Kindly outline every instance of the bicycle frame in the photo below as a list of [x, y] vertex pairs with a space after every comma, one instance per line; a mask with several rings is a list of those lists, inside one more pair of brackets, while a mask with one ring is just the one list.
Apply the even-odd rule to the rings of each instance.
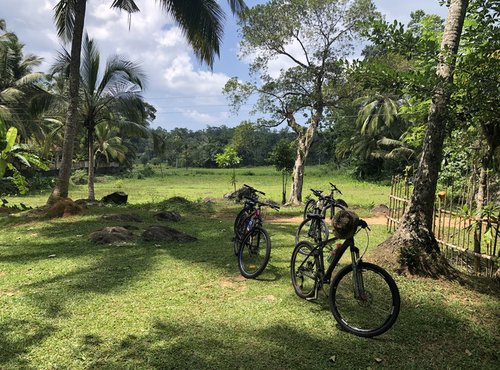
[[310, 257], [318, 260], [318, 272], [315, 278], [317, 283], [313, 299], [317, 299], [318, 292], [324, 284], [330, 284], [331, 279], [334, 270], [340, 260], [348, 248], [350, 249], [351, 257], [351, 264], [352, 262], [355, 277], [354, 282], [355, 297], [358, 298], [363, 296], [363, 284], [362, 277], [358, 272], [357, 268], [361, 260], [359, 253], [359, 249], [355, 246], [353, 237], [345, 239], [341, 246], [337, 248], [336, 253], [333, 259], [325, 273], [324, 252], [324, 247], [340, 239], [335, 237], [319, 243], [308, 253], [308, 255], [300, 265], [299, 269], [303, 267]]

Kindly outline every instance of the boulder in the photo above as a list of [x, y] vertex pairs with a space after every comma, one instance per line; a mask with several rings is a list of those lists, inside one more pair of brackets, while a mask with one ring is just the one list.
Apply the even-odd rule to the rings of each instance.
[[131, 240], [135, 237], [132, 232], [123, 227], [117, 226], [107, 227], [92, 233], [89, 235], [89, 239], [95, 243], [100, 244], [106, 244], [121, 243], [126, 242]]
[[171, 211], [161, 211], [153, 215], [153, 217], [160, 221], [170, 221], [177, 222], [181, 220], [181, 216], [179, 213]]
[[122, 204], [126, 204], [128, 200], [128, 196], [129, 195], [124, 192], [114, 192], [103, 197], [101, 200], [103, 203], [107, 204], [111, 203], [120, 205]]
[[166, 226], [160, 225], [152, 225], [144, 231], [142, 235], [143, 239], [147, 241], [162, 242], [169, 242], [176, 241], [185, 242], [196, 241], [196, 238], [187, 234], [172, 228]]
[[382, 204], [379, 204], [372, 209], [372, 213], [375, 215], [389, 215], [389, 209], [386, 205]]
[[69, 198], [58, 198], [50, 207], [46, 212], [46, 216], [50, 218], [54, 218], [71, 216], [81, 214], [84, 209], [79, 205]]

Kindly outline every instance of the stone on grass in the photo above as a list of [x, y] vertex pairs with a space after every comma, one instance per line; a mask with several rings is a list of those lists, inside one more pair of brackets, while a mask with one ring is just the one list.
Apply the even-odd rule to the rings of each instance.
[[95, 243], [100, 244], [108, 244], [121, 243], [125, 242], [130, 241], [135, 237], [132, 232], [123, 227], [117, 226], [112, 227], [106, 227], [102, 229], [92, 233], [89, 235], [89, 239]]
[[372, 213], [375, 215], [389, 215], [389, 209], [386, 205], [382, 204], [379, 204], [372, 209]]
[[188, 242], [197, 240], [198, 239], [187, 234], [172, 228], [166, 226], [160, 225], [152, 225], [145, 230], [142, 235], [143, 239], [147, 241], [162, 242], [169, 242], [173, 241]]
[[179, 213], [171, 211], [161, 211], [153, 215], [155, 218], [160, 221], [170, 221], [177, 222], [181, 220], [181, 216]]
[[107, 204], [112, 203], [120, 205], [121, 204], [126, 204], [128, 200], [128, 194], [124, 193], [126, 192], [116, 192], [109, 194], [105, 196], [101, 199], [102, 202]]
[[46, 216], [50, 218], [54, 218], [71, 216], [81, 214], [84, 209], [69, 198], [60, 198], [46, 210]]
[[123, 213], [121, 214], [107, 214], [102, 216], [103, 219], [108, 220], [116, 221], [129, 222], [142, 222], [143, 220], [137, 214], [131, 213]]

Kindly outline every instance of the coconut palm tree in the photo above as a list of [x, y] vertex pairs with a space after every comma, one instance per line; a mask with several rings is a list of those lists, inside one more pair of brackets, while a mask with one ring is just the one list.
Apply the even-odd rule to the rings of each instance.
[[[130, 130], [135, 129], [135, 133], [146, 137], [148, 131], [145, 127], [147, 120], [143, 101], [139, 93], [143, 90], [146, 78], [140, 67], [132, 62], [124, 60], [117, 56], [108, 59], [104, 70], [101, 74], [100, 65], [100, 54], [93, 40], [86, 35], [83, 44], [80, 87], [81, 102], [78, 111], [80, 119], [87, 134], [88, 158], [88, 196], [89, 200], [95, 200], [94, 184], [95, 172], [94, 136], [96, 126], [103, 121], [112, 125], [123, 126]], [[70, 54], [65, 51], [60, 54], [57, 62], [52, 68], [51, 72], [63, 74], [67, 72], [70, 64]]]
[[41, 73], [33, 72], [33, 68], [37, 66], [41, 63], [42, 59], [31, 54], [25, 55], [23, 52], [24, 46], [15, 34], [7, 31], [5, 21], [0, 19], [0, 116], [5, 122], [8, 127], [13, 126], [17, 128], [21, 134], [25, 137], [29, 136], [30, 131], [36, 131], [38, 126], [29, 124], [33, 122], [29, 117], [30, 107], [30, 103], [33, 97], [43, 92], [35, 84], [45, 76]]
[[[61, 165], [57, 183], [48, 199], [48, 203], [52, 203], [59, 197], [67, 197], [71, 170], [74, 140], [76, 133], [76, 117], [78, 108], [80, 71], [80, 56], [82, 43], [87, 0], [60, 0], [55, 7], [55, 21], [58, 32], [58, 36], [71, 43], [71, 61], [69, 69], [69, 106], [67, 111]], [[225, 15], [216, 0], [158, 0], [159, 4], [166, 14], [172, 15], [177, 22], [200, 60], [212, 67], [214, 58], [219, 55], [219, 47], [222, 36], [222, 21]], [[127, 11], [129, 14], [140, 11], [134, 0], [114, 0], [110, 6]], [[245, 6], [244, 0], [228, 0], [233, 13], [240, 13]]]

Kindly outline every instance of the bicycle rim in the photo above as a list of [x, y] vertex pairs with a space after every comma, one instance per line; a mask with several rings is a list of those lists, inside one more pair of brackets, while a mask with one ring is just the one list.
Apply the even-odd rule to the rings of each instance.
[[315, 291], [317, 282], [316, 281], [318, 266], [317, 259], [309, 253], [313, 250], [313, 245], [308, 242], [304, 241], [296, 245], [292, 254], [291, 263], [291, 281], [297, 295], [302, 298], [307, 298], [313, 296]]
[[389, 330], [396, 320], [399, 312], [400, 304], [399, 291], [392, 277], [384, 270], [378, 266], [363, 262], [358, 269], [362, 277], [362, 287], [360, 296], [356, 297], [354, 285], [354, 275], [352, 265], [347, 266], [340, 271], [332, 282], [329, 295], [330, 307], [336, 320], [343, 329], [358, 336], [369, 337], [377, 336]]
[[245, 236], [241, 244], [239, 252], [239, 268], [242, 275], [247, 278], [255, 278], [264, 270], [269, 260], [271, 247], [269, 238], [266, 231], [260, 228], [256, 227]]

